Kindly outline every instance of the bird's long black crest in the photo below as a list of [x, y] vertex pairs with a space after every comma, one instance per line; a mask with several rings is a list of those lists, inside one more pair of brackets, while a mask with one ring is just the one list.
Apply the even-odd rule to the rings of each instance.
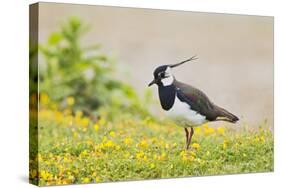
[[172, 68], [173, 68], [185, 63], [190, 61], [198, 59], [196, 56], [197, 55], [193, 56], [190, 58], [184, 61], [171, 65], [168, 66]]

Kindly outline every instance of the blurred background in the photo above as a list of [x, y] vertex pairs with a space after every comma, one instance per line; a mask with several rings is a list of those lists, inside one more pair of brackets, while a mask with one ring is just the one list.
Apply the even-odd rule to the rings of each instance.
[[[214, 103], [227, 109], [241, 118], [240, 124], [245, 123], [255, 127], [265, 120], [273, 127], [273, 18], [269, 17], [188, 12], [114, 7], [40, 3], [39, 22], [39, 44], [42, 44], [42, 50], [45, 58], [41, 57], [42, 62], [46, 61], [51, 62], [66, 58], [64, 51], [54, 60], [51, 49], [56, 47], [62, 36], [53, 32], [64, 32], [64, 37], [75, 45], [77, 41], [73, 41], [71, 37], [76, 36], [74, 31], [70, 37], [68, 32], [80, 26], [81, 20], [85, 25], [85, 33], [81, 39], [81, 46], [90, 46], [93, 50], [84, 54], [83, 58], [92, 57], [98, 61], [115, 62], [115, 71], [107, 72], [109, 76], [128, 84], [119, 86], [126, 90], [124, 97], [129, 96], [136, 99], [136, 95], [144, 96], [147, 91], [147, 85], [152, 79], [153, 69], [160, 65], [175, 63], [186, 59], [196, 54], [200, 59], [173, 70], [175, 77], [179, 80], [190, 84], [205, 92]], [[160, 114], [161, 110], [158, 100], [157, 87], [151, 88], [152, 94], [145, 97], [154, 97], [152, 110], [155, 114]], [[45, 80], [41, 87], [46, 92], [53, 88], [52, 81]], [[84, 70], [86, 77], [93, 77], [98, 73]], [[70, 17], [80, 18], [75, 20], [70, 25], [66, 24]], [[138, 100], [137, 105], [141, 108], [147, 104]], [[90, 82], [84, 88], [96, 87]], [[116, 86], [116, 83], [107, 83], [109, 88]], [[76, 57], [74, 52], [67, 53], [75, 56], [69, 56], [71, 60]], [[71, 75], [72, 71], [70, 68], [64, 75]], [[121, 96], [116, 93], [116, 103]], [[59, 44], [62, 50], [66, 44], [62, 43]], [[69, 95], [79, 95], [74, 93], [70, 91]], [[65, 93], [67, 88], [60, 87]], [[108, 91], [99, 91], [101, 95]], [[97, 55], [95, 48], [100, 49]], [[136, 94], [131, 90], [131, 86], [135, 90]], [[58, 98], [61, 91], [57, 90]], [[60, 30], [62, 25], [65, 25], [64, 29]], [[71, 97], [67, 102], [71, 104]], [[70, 84], [69, 88], [76, 87]], [[100, 70], [96, 66], [94, 70]], [[108, 63], [109, 69], [112, 64]], [[89, 104], [91, 100], [84, 103]], [[54, 75], [50, 74], [55, 80]]]

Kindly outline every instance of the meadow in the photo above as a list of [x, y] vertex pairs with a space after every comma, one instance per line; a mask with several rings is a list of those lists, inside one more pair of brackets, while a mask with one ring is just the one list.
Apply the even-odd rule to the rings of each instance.
[[[152, 97], [150, 92], [144, 92], [144, 96], [139, 96], [132, 86], [114, 78], [116, 62], [105, 54], [99, 52], [100, 45], [85, 47], [80, 44], [80, 39], [87, 29], [79, 19], [73, 18], [62, 26], [60, 31], [53, 32], [46, 44], [40, 44], [39, 48], [42, 58], [39, 81], [36, 60], [36, 46], [30, 46], [30, 165], [29, 178], [31, 183], [41, 186], [97, 182], [104, 182], [197, 176], [265, 172], [273, 171], [273, 132], [270, 125], [265, 121], [254, 127], [243, 123], [236, 125], [221, 122], [214, 124], [205, 124], [195, 130], [190, 150], [184, 150], [185, 136], [184, 130], [169, 120], [161, 118], [156, 118], [149, 111], [149, 105]], [[40, 89], [38, 94], [38, 82], [40, 82]]]
[[191, 150], [187, 152], [184, 148], [185, 139], [183, 129], [168, 121], [157, 122], [149, 118], [143, 120], [130, 118], [126, 118], [113, 122], [109, 121], [102, 117], [98, 120], [94, 121], [90, 118], [86, 116], [80, 111], [71, 111], [71, 105], [75, 102], [75, 98], [68, 98], [69, 106], [63, 111], [52, 110], [43, 108], [39, 113], [39, 152], [35, 159], [30, 161], [31, 166], [39, 162], [39, 171], [31, 168], [30, 177], [32, 181], [39, 181], [39, 185], [50, 185], [78, 183], [103, 182], [147, 179], [213, 175], [261, 172], [273, 171], [273, 136], [271, 131], [263, 125], [258, 129], [249, 130], [238, 128], [241, 131], [234, 131], [235, 125], [227, 124], [221, 124], [221, 126], [214, 128], [207, 124], [195, 129], [195, 134], [191, 146]]

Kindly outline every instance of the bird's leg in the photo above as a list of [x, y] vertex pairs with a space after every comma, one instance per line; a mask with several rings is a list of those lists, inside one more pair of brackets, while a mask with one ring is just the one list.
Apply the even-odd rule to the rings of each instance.
[[188, 145], [190, 145], [192, 137], [194, 133], [194, 130], [192, 126], [191, 128], [189, 138]]
[[184, 128], [186, 136], [186, 150], [188, 150], [189, 146], [189, 132], [187, 128]]

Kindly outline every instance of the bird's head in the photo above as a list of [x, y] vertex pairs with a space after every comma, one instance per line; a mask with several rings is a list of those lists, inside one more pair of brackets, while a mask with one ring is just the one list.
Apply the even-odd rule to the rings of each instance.
[[194, 56], [186, 60], [175, 64], [169, 65], [163, 65], [156, 68], [153, 73], [154, 77], [153, 81], [150, 82], [148, 86], [150, 86], [154, 84], [157, 84], [159, 86], [168, 86], [172, 84], [174, 80], [174, 77], [172, 73], [171, 69], [178, 66], [190, 61], [198, 59]]

